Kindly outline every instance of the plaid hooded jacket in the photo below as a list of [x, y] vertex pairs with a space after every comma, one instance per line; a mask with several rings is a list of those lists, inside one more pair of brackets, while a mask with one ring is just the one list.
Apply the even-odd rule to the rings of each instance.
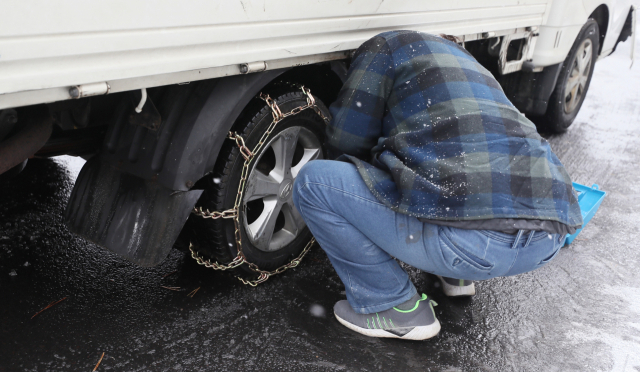
[[333, 118], [327, 130], [327, 140], [330, 156], [344, 154], [341, 159], [353, 162], [368, 187], [378, 200], [396, 212], [430, 220], [451, 221], [471, 221], [494, 219], [523, 219], [556, 221], [566, 225], [579, 227], [582, 223], [581, 212], [568, 174], [545, 140], [539, 136], [535, 126], [512, 105], [493, 76], [466, 51], [454, 43], [436, 36], [412, 31], [393, 31], [380, 34], [364, 43], [356, 52], [346, 81], [337, 100], [330, 108]]

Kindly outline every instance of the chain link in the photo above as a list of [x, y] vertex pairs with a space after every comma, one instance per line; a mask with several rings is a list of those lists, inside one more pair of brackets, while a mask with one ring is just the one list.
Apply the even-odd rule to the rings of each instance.
[[245, 160], [250, 162], [253, 158], [253, 154], [250, 150], [245, 144], [244, 139], [239, 135], [237, 133], [229, 132], [228, 137], [230, 139], [234, 140], [239, 148], [241, 154]]
[[235, 218], [237, 211], [234, 209], [230, 209], [225, 211], [219, 212], [217, 211], [211, 212], [207, 209], [203, 211], [202, 207], [194, 207], [192, 213], [206, 219], [220, 219], [220, 218], [224, 219]]
[[240, 210], [250, 166], [255, 154], [259, 153], [278, 123], [287, 117], [295, 115], [307, 109], [312, 109], [321, 117], [325, 124], [329, 124], [329, 119], [325, 116], [308, 89], [303, 86], [298, 86], [306, 97], [307, 104], [296, 108], [286, 113], [282, 113], [276, 102], [268, 95], [260, 93], [259, 98], [266, 102], [272, 113], [273, 120], [258, 142], [253, 151], [247, 147], [242, 136], [229, 131], [228, 138], [235, 141], [244, 160], [238, 191], [233, 208], [222, 212], [204, 210], [200, 207], [194, 209], [192, 213], [204, 218], [215, 219], [233, 219], [235, 229], [234, 233], [237, 249], [237, 256], [229, 263], [225, 265], [205, 258], [199, 255], [190, 243], [189, 247], [192, 256], [198, 264], [216, 270], [230, 270], [245, 264], [253, 271], [259, 274], [257, 279], [251, 280], [238, 277], [241, 282], [254, 287], [268, 280], [271, 276], [279, 274], [291, 268], [297, 267], [315, 242], [314, 237], [310, 240], [298, 257], [286, 264], [272, 271], [266, 271], [261, 269], [255, 264], [248, 261], [242, 250], [242, 240], [240, 226]]

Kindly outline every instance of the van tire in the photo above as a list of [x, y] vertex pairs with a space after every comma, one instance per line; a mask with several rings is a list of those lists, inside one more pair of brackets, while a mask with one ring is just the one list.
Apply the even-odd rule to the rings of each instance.
[[553, 92], [549, 99], [548, 108], [544, 117], [537, 121], [542, 124], [543, 130], [553, 133], [565, 133], [574, 120], [583, 103], [590, 84], [599, 50], [599, 30], [597, 22], [590, 18], [581, 29], [568, 55], [563, 63]]

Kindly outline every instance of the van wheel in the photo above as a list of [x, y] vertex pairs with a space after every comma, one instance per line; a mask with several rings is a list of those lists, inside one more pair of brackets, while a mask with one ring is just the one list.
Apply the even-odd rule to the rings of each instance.
[[595, 20], [589, 19], [581, 29], [567, 57], [564, 62], [553, 93], [550, 98], [546, 115], [542, 121], [544, 129], [553, 133], [564, 133], [572, 123], [577, 115], [585, 98], [592, 76], [599, 49], [599, 28]]
[[[263, 270], [273, 270], [285, 264], [298, 256], [312, 237], [303, 219], [293, 204], [292, 193], [293, 183], [301, 167], [310, 161], [323, 158], [323, 147], [325, 121], [312, 109], [306, 109], [279, 122], [251, 163], [240, 210], [240, 228], [243, 252], [248, 261], [257, 265]], [[213, 173], [201, 179], [195, 187], [205, 189], [196, 206], [211, 211], [223, 211], [233, 208], [238, 191], [244, 160], [235, 142], [227, 139], [220, 153]], [[237, 256], [237, 247], [234, 233], [235, 227], [233, 219], [204, 219], [193, 214], [184, 226], [194, 249], [200, 255], [224, 265], [230, 262]], [[253, 150], [273, 120], [271, 111], [264, 101], [256, 98], [248, 106], [232, 130], [242, 136], [247, 147]], [[296, 108], [307, 104], [306, 96], [301, 91], [288, 92], [279, 96], [275, 100], [283, 114]], [[235, 272], [244, 276], [252, 276], [253, 272], [245, 265], [241, 265]], [[330, 117], [327, 108], [318, 98], [314, 97], [325, 117]]]

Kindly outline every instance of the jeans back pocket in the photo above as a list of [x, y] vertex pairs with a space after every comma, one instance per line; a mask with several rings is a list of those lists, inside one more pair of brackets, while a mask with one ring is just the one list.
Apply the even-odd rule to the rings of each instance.
[[449, 234], [447, 234], [446, 229], [439, 227], [439, 238], [441, 245], [442, 252], [446, 262], [450, 264], [454, 270], [460, 270], [465, 271], [464, 267], [467, 266], [472, 270], [477, 270], [485, 274], [484, 275], [494, 267], [494, 264], [466, 250], [460, 243], [456, 243]]
[[548, 263], [557, 256], [561, 249], [561, 246], [559, 246], [550, 256], [540, 261], [538, 264], [540, 266], [546, 265]]

